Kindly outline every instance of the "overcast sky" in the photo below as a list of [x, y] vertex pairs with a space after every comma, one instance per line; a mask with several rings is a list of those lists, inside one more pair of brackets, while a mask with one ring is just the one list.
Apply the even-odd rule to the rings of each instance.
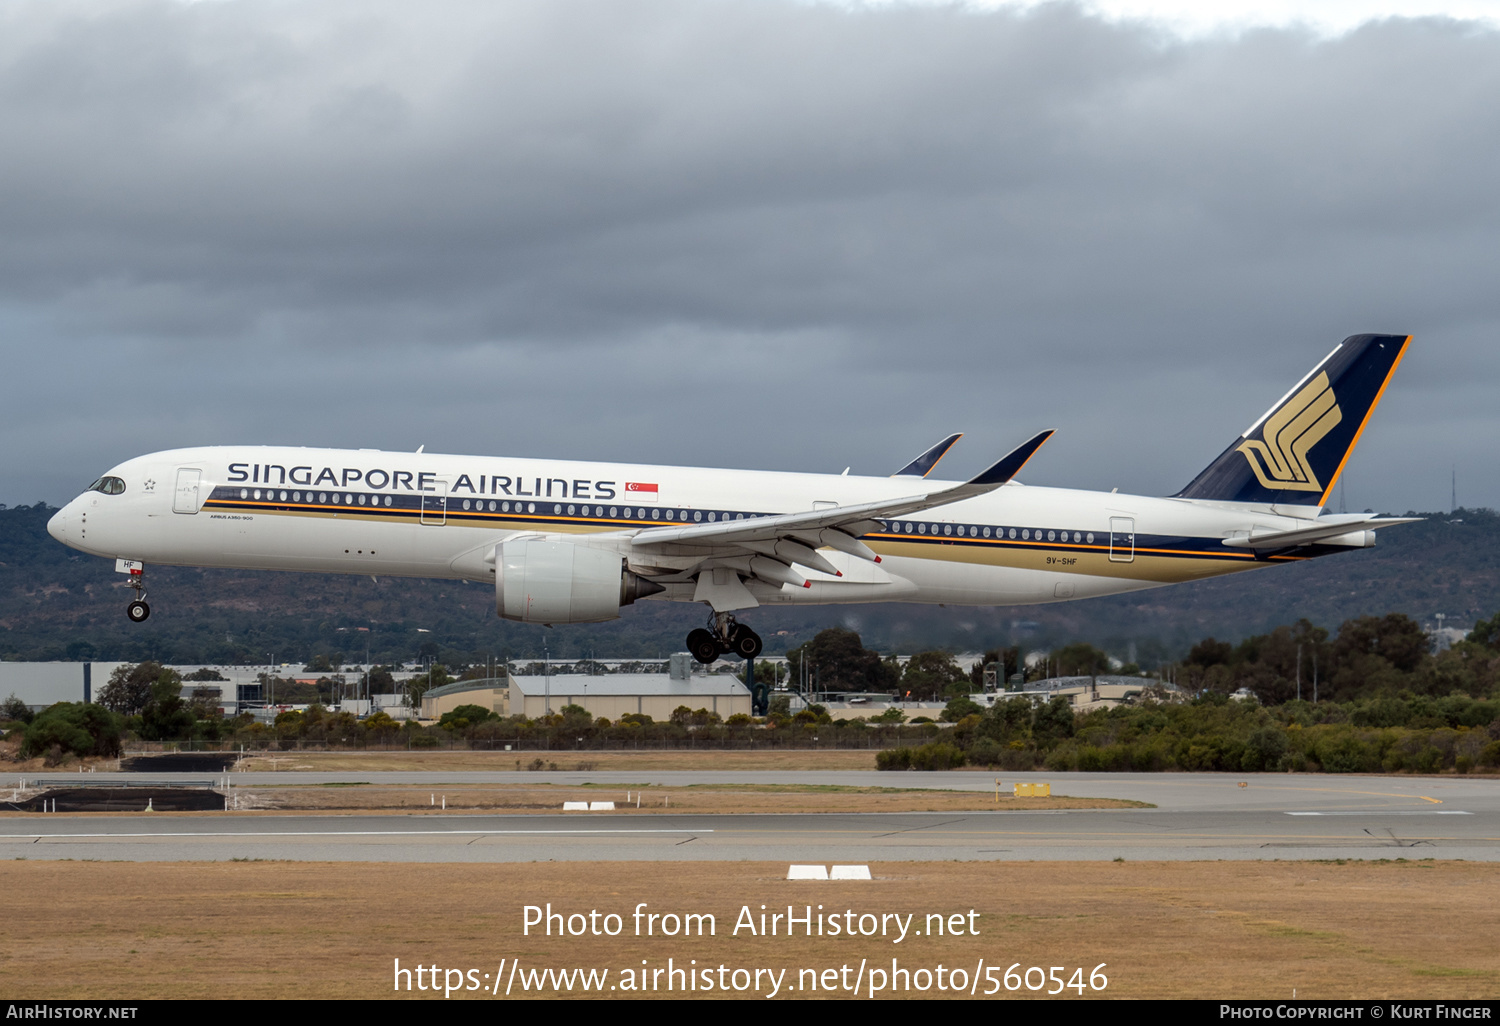
[[196, 443], [278, 443], [884, 474], [951, 430], [969, 432], [942, 470], [970, 474], [1041, 427], [1059, 429], [1023, 481], [1160, 494], [1179, 489], [1342, 338], [1359, 331], [1411, 332], [1416, 339], [1345, 474], [1348, 509], [1446, 509], [1455, 465], [1460, 504], [1499, 506], [1500, 370], [1500, 35], [1483, 4], [1355, 4], [1224, 6], [1226, 21], [1207, 23], [1189, 3], [835, 5], [754, 0], [543, 0], [539, 2], [42, 2], [0, 4], [0, 366], [5, 406], [0, 502], [65, 501], [120, 459]]

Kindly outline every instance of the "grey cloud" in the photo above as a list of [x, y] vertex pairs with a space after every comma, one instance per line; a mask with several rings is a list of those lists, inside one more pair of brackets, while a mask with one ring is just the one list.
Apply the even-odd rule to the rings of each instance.
[[1387, 20], [1330, 41], [1287, 29], [1186, 41], [1056, 4], [1024, 13], [895, 6], [862, 10], [779, 2], [242, 3], [21, 3], [0, 18], [0, 328], [14, 417], [6, 426], [5, 501], [63, 500], [110, 462], [146, 450], [215, 440], [367, 445], [630, 460], [883, 473], [950, 428], [971, 432], [950, 463], [959, 474], [1044, 423], [1062, 432], [1027, 472], [1034, 482], [1164, 492], [1181, 486], [1338, 339], [1361, 330], [1414, 331], [1418, 341], [1349, 468], [1349, 502], [1399, 510], [1440, 505], [1457, 462], [1462, 502], [1500, 505], [1493, 463], [1496, 204], [1498, 33], [1447, 20]]

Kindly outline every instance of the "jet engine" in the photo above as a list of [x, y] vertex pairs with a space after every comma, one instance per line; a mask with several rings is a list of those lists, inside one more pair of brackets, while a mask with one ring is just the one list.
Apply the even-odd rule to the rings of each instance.
[[520, 622], [554, 624], [601, 622], [618, 618], [620, 608], [648, 595], [661, 592], [666, 589], [629, 571], [623, 558], [617, 552], [560, 542], [537, 540], [517, 540], [503, 543], [496, 554], [496, 606], [499, 617]]

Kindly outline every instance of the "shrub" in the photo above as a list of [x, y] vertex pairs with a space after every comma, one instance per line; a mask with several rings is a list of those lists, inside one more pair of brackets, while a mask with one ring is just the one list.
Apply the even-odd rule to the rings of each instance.
[[124, 722], [121, 716], [97, 704], [59, 703], [39, 713], [26, 730], [21, 755], [26, 758], [57, 748], [59, 754], [68, 753], [77, 756], [118, 756], [120, 752], [120, 733]]
[[949, 770], [963, 765], [966, 761], [966, 752], [954, 745], [944, 741], [929, 743], [911, 750], [910, 767], [917, 770]]
[[971, 745], [968, 755], [970, 762], [978, 765], [991, 766], [998, 766], [1005, 753], [1005, 748], [992, 738], [980, 738]]
[[1070, 771], [1078, 769], [1078, 755], [1077, 748], [1069, 743], [1056, 748], [1045, 757], [1044, 764], [1047, 769], [1053, 771]]
[[439, 721], [439, 727], [458, 730], [473, 725], [484, 724], [487, 720], [499, 718], [490, 709], [474, 704], [463, 704], [448, 712], [443, 714]]
[[918, 770], [929, 771], [948, 770], [964, 765], [967, 757], [963, 750], [947, 742], [939, 741], [916, 747], [901, 747], [877, 752], [877, 770]]
[[1249, 771], [1258, 771], [1272, 769], [1277, 766], [1282, 756], [1286, 754], [1289, 746], [1285, 733], [1281, 729], [1268, 726], [1255, 731], [1248, 740], [1240, 762], [1240, 768]]
[[1369, 761], [1368, 746], [1350, 733], [1335, 737], [1325, 738], [1317, 743], [1315, 751], [1316, 756], [1326, 772], [1337, 773], [1355, 773], [1365, 770]]
[[968, 716], [978, 714], [983, 715], [986, 710], [966, 696], [956, 697], [949, 701], [940, 717], [941, 721], [956, 723]]

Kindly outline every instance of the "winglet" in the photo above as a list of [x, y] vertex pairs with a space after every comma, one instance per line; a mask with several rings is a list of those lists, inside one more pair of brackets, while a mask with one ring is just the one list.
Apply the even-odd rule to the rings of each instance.
[[921, 454], [901, 469], [890, 476], [894, 477], [905, 476], [926, 477], [952, 446], [962, 437], [962, 433], [955, 433], [947, 437]]
[[997, 486], [1005, 484], [1015, 476], [1038, 449], [1054, 434], [1054, 430], [1048, 429], [1037, 434], [1002, 458], [992, 466], [969, 481], [967, 485]]

